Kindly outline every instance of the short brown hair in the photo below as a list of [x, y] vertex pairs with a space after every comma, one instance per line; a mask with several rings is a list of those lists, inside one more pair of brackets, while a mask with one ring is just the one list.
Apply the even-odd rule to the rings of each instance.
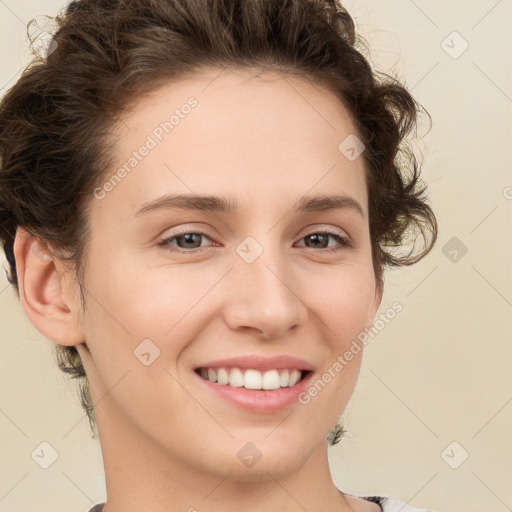
[[[19, 295], [13, 246], [16, 226], [23, 226], [74, 265], [84, 305], [82, 282], [89, 231], [87, 208], [96, 187], [102, 184], [113, 163], [113, 155], [107, 142], [118, 115], [133, 101], [169, 82], [209, 67], [251, 68], [297, 74], [307, 79], [325, 85], [341, 99], [348, 109], [363, 143], [369, 202], [369, 222], [374, 270], [378, 286], [382, 291], [384, 266], [412, 265], [431, 250], [437, 237], [437, 220], [424, 195], [426, 188], [419, 178], [419, 166], [407, 138], [417, 123], [418, 112], [424, 110], [398, 80], [387, 74], [373, 70], [364, 54], [367, 43], [355, 31], [353, 19], [336, 0], [135, 0], [81, 0], [72, 2], [56, 19], [59, 28], [54, 36], [54, 50], [45, 58], [35, 57], [0, 103], [0, 237], [10, 268], [8, 279]], [[63, 371], [80, 380], [81, 400], [94, 434], [95, 419], [85, 371], [75, 347], [55, 345], [58, 365]], [[423, 239], [423, 249], [398, 256], [393, 250], [416, 238], [419, 233]]]

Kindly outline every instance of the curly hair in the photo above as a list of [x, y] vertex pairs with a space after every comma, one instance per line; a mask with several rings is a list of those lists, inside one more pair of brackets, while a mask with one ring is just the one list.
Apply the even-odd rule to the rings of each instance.
[[[44, 57], [36, 55], [0, 102], [0, 238], [10, 269], [7, 278], [19, 294], [13, 245], [16, 228], [21, 225], [74, 267], [84, 307], [83, 280], [89, 236], [88, 211], [94, 190], [104, 179], [115, 160], [109, 137], [119, 115], [134, 101], [168, 83], [210, 67], [248, 68], [294, 74], [326, 87], [342, 101], [351, 115], [364, 149], [373, 266], [378, 287], [382, 291], [384, 267], [411, 265], [427, 255], [437, 239], [437, 220], [425, 197], [426, 186], [419, 177], [419, 166], [407, 136], [417, 128], [419, 114], [424, 110], [395, 76], [372, 69], [366, 56], [367, 43], [356, 31], [352, 16], [335, 0], [75, 0], [55, 18], [57, 28], [52, 40], [52, 50]], [[85, 371], [75, 346], [54, 345], [59, 368], [79, 380], [82, 405], [95, 436], [95, 417]], [[406, 255], [394, 252], [422, 235], [422, 249], [416, 250], [415, 242]]]

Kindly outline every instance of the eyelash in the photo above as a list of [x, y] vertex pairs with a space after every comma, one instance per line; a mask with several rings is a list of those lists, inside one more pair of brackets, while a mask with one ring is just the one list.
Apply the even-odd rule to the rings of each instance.
[[[205, 248], [201, 247], [192, 249], [175, 248], [171, 248], [170, 242], [182, 236], [189, 234], [194, 234], [206, 237], [211, 240], [207, 234], [199, 231], [184, 230], [174, 234], [172, 237], [165, 238], [157, 244], [164, 247], [171, 252], [182, 253], [182, 254], [189, 253], [194, 253]], [[351, 248], [353, 245], [350, 239], [338, 233], [327, 230], [325, 231], [319, 231], [310, 233], [304, 236], [301, 240], [308, 237], [316, 234], [327, 235], [335, 239], [341, 246], [337, 248], [323, 249], [314, 249], [312, 250], [328, 253], [333, 253], [338, 252], [346, 248]]]

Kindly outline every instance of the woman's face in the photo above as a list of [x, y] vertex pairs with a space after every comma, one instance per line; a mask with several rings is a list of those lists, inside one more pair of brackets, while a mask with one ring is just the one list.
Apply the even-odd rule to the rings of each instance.
[[[354, 388], [361, 363], [361, 349], [348, 361], [343, 357], [361, 331], [370, 326], [380, 302], [372, 265], [364, 165], [354, 138], [355, 130], [346, 109], [331, 94], [300, 79], [268, 72], [251, 80], [248, 73], [215, 70], [162, 88], [124, 115], [118, 133], [117, 166], [106, 175], [105, 185], [96, 190], [90, 206], [91, 238], [84, 284], [87, 303], [81, 325], [86, 343], [78, 346], [88, 375], [103, 443], [137, 443], [137, 447], [206, 472], [245, 480], [269, 471], [275, 476], [300, 468], [315, 451], [325, 450], [325, 437], [344, 409]], [[350, 199], [327, 208], [327, 202], [308, 203], [313, 197], [345, 196]], [[303, 370], [306, 377], [293, 386], [283, 370]], [[201, 202], [191, 196], [214, 196], [219, 199]], [[172, 203], [163, 196], [188, 196]], [[203, 378], [208, 373], [222, 383]], [[307, 392], [317, 380], [317, 392]], [[349, 246], [338, 240], [336, 234], [349, 241]], [[271, 390], [253, 389], [262, 384]]]

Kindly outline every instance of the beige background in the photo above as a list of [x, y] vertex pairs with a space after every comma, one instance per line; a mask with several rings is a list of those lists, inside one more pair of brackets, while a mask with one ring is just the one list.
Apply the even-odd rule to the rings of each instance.
[[[508, 0], [414, 0], [354, 0], [346, 4], [372, 48], [372, 60], [382, 69], [396, 71], [434, 118], [433, 128], [417, 147], [425, 156], [423, 172], [440, 225], [439, 241], [431, 254], [416, 266], [387, 273], [382, 313], [397, 299], [405, 307], [366, 347], [360, 380], [345, 415], [348, 437], [329, 452], [335, 480], [341, 490], [360, 495], [380, 494], [395, 497], [414, 505], [442, 512], [512, 511], [512, 402], [511, 369], [512, 363], [512, 187], [511, 159], [512, 127], [512, 29], [512, 2]], [[2, 271], [0, 278], [0, 512], [84, 512], [105, 497], [100, 445], [89, 437], [88, 426], [78, 402], [75, 384], [64, 379], [49, 353], [52, 342], [43, 338], [27, 320]], [[55, 0], [0, 0], [0, 95], [14, 83], [28, 56], [25, 22], [38, 14], [54, 14], [63, 3]], [[45, 471], [32, 460], [31, 453], [44, 440], [58, 451], [58, 460]], [[468, 252], [453, 263], [453, 237], [466, 246]], [[451, 32], [457, 31], [470, 45], [458, 58], [453, 58], [463, 41]]]

